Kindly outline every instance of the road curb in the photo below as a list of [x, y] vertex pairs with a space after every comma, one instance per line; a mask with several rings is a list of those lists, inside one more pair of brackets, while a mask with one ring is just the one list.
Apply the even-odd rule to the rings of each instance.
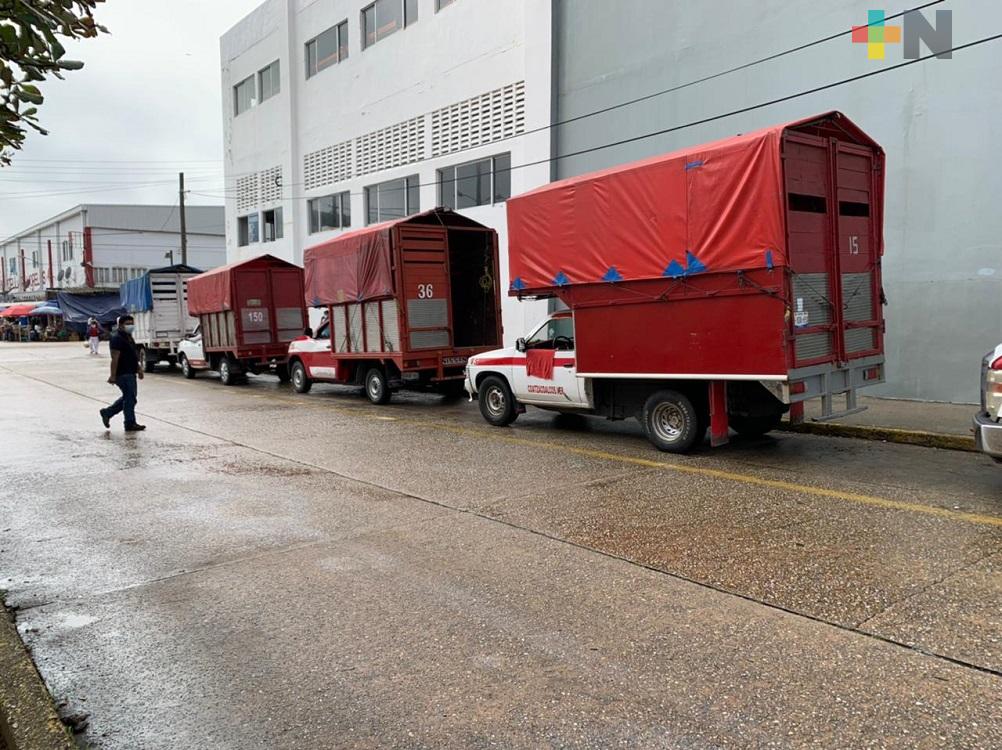
[[0, 675], [4, 675], [0, 682], [0, 745], [11, 750], [75, 750], [77, 746], [57, 713], [53, 700], [24, 645], [7, 611], [0, 601]]
[[849, 425], [826, 422], [806, 422], [794, 425], [784, 421], [779, 428], [783, 431], [830, 436], [853, 438], [913, 445], [959, 451], [976, 452], [974, 437], [885, 427]]

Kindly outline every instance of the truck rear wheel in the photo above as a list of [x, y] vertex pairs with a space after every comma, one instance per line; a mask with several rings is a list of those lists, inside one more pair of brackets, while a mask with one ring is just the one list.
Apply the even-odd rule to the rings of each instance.
[[241, 374], [228, 356], [223, 356], [220, 360], [218, 368], [221, 383], [227, 386], [234, 385], [240, 382]]
[[518, 415], [515, 400], [510, 388], [505, 380], [501, 377], [492, 375], [485, 378], [478, 389], [479, 408], [484, 419], [489, 423], [495, 426], [505, 426], [514, 422]]
[[658, 450], [674, 453], [684, 453], [691, 449], [699, 436], [699, 418], [691, 400], [683, 394], [672, 390], [661, 390], [654, 393], [646, 400], [641, 415], [641, 421], [648, 439]]
[[366, 396], [373, 404], [380, 405], [388, 403], [391, 398], [391, 393], [385, 373], [382, 368], [376, 367], [371, 367], [366, 374], [364, 384]]
[[283, 363], [275, 366], [275, 373], [281, 383], [285, 384], [289, 382], [291, 377], [288, 364]]
[[305, 367], [301, 362], [297, 360], [292, 364], [291, 375], [291, 380], [294, 390], [298, 393], [309, 393], [313, 383], [307, 374]]
[[197, 371], [193, 368], [184, 354], [181, 354], [179, 358], [180, 360], [180, 364], [183, 376], [187, 379], [194, 379]]
[[149, 351], [144, 347], [140, 347], [138, 351], [138, 355], [146, 373], [154, 373], [157, 361], [155, 358], [151, 358]]
[[777, 413], [761, 416], [739, 416], [733, 415], [729, 417], [729, 425], [740, 435], [747, 437], [759, 437], [777, 428], [780, 424], [782, 418], [782, 414]]

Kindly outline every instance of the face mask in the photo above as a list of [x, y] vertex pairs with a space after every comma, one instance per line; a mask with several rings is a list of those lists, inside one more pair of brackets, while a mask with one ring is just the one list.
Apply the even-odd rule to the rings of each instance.
[[123, 328], [124, 332], [131, 335], [132, 334], [134, 329], [134, 325], [131, 324], [127, 324], [123, 326]]

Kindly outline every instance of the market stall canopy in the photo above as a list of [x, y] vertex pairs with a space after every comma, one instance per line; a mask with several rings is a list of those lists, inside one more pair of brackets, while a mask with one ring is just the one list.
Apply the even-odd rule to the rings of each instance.
[[127, 281], [121, 285], [119, 290], [120, 304], [127, 310], [132, 313], [147, 311], [153, 308], [153, 296], [151, 278], [151, 274], [173, 273], [178, 274], [201, 274], [203, 270], [184, 264], [176, 264], [172, 266], [151, 269], [138, 278]]
[[61, 316], [63, 315], [62, 311], [56, 303], [48, 302], [39, 306], [38, 306], [31, 310], [30, 315], [33, 316]]
[[27, 303], [15, 304], [0, 312], [0, 316], [8, 318], [17, 318], [29, 316], [34, 308], [38, 306], [37, 302], [32, 303]]
[[109, 293], [89, 295], [64, 292], [57, 292], [58, 305], [64, 316], [64, 320], [68, 323], [86, 324], [90, 318], [95, 318], [100, 324], [114, 324], [119, 316], [125, 314], [126, 310], [120, 305], [118, 293]]
[[511, 294], [523, 294], [576, 284], [596, 284], [667, 277], [678, 278], [696, 273], [779, 267], [787, 265], [784, 215], [783, 142], [788, 131], [825, 137], [837, 133], [840, 138], [873, 147], [877, 153], [884, 153], [877, 144], [840, 112], [827, 113], [608, 169], [555, 182], [507, 200]]

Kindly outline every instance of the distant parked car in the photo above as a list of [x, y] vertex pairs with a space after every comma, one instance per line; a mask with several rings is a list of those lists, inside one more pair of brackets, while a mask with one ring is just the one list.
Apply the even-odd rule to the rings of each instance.
[[1002, 343], [984, 357], [982, 365], [981, 410], [974, 418], [974, 422], [977, 448], [1002, 464]]

